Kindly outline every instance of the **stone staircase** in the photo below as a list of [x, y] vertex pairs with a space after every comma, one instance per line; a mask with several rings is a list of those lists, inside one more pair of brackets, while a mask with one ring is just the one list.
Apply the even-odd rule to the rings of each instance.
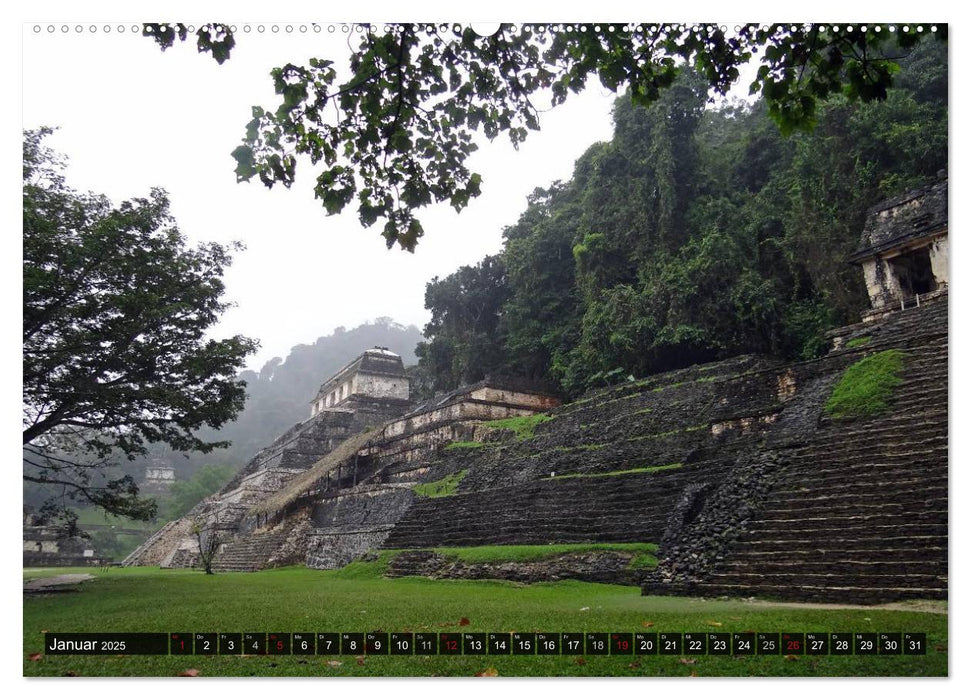
[[251, 533], [232, 542], [226, 544], [213, 560], [213, 570], [225, 572], [231, 571], [240, 572], [260, 570], [265, 567], [268, 560], [284, 543], [289, 533], [285, 528], [261, 533]]
[[140, 545], [123, 560], [121, 564], [124, 567], [135, 566], [139, 565], [142, 555], [147, 551], [165, 538], [176, 526], [179, 522], [178, 520], [169, 522], [148, 538], [145, 542]]
[[786, 449], [787, 464], [782, 478], [723, 564], [706, 580], [691, 587], [692, 592], [703, 595], [761, 596], [786, 599], [875, 603], [903, 599], [946, 598], [948, 589], [948, 352], [946, 343], [946, 300], [932, 308], [899, 313], [885, 339], [909, 354], [890, 410], [879, 418], [851, 421], [823, 421], [807, 443]]
[[702, 480], [718, 480], [728, 468], [727, 462], [709, 461], [660, 472], [542, 480], [511, 487], [457, 494], [449, 497], [418, 499], [397, 524], [383, 547], [388, 548], [415, 548], [445, 546], [474, 546], [492, 544], [525, 544], [611, 542], [658, 542], [664, 531], [668, 512], [687, 484]]
[[[552, 420], [536, 425], [534, 437], [525, 440], [507, 439], [475, 449], [446, 450], [418, 479], [426, 484], [463, 470], [464, 474], [455, 494], [439, 498], [417, 497], [395, 525], [382, 548], [406, 549], [445, 546], [610, 542], [659, 542], [668, 526], [670, 512], [688, 487], [718, 483], [732, 466], [739, 452], [757, 443], [768, 424], [759, 422], [760, 417], [775, 415], [785, 404], [777, 389], [778, 364], [758, 357], [746, 356], [675, 371], [591, 393], [579, 401], [551, 411]], [[755, 422], [747, 428], [715, 432], [711, 426], [744, 418]], [[629, 471], [658, 466], [667, 467], [656, 471]], [[416, 478], [406, 472], [395, 478]]]

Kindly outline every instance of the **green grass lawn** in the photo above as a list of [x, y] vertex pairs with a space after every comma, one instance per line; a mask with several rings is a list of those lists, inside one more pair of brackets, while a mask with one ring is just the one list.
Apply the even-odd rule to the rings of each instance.
[[[573, 582], [527, 585], [488, 581], [427, 580], [419, 578], [383, 579], [385, 556], [376, 562], [357, 562], [339, 571], [317, 571], [294, 567], [251, 573], [206, 575], [196, 571], [145, 568], [44, 570], [24, 571], [25, 580], [60, 573], [91, 573], [98, 578], [80, 585], [79, 592], [24, 598], [23, 672], [28, 676], [173, 676], [195, 668], [201, 676], [472, 676], [491, 668], [502, 676], [930, 676], [947, 674], [947, 614], [877, 609], [831, 609], [760, 605], [752, 602], [640, 596], [638, 588]], [[829, 632], [927, 632], [929, 654], [915, 657], [828, 657], [598, 656], [525, 657], [471, 656], [358, 657], [350, 656], [44, 656], [32, 661], [31, 656], [43, 651], [43, 632], [513, 632], [706, 632], [710, 631]]]

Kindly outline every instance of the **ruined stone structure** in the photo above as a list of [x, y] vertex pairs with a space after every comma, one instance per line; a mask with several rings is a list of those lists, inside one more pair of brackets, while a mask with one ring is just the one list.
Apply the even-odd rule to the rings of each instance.
[[405, 371], [400, 356], [383, 347], [377, 347], [366, 351], [341, 369], [321, 386], [316, 397], [311, 403], [311, 417], [325, 410], [370, 411], [377, 400], [389, 406], [397, 405], [406, 410], [410, 405], [410, 378]]
[[[874, 306], [861, 323], [833, 331], [834, 349], [821, 359], [791, 364], [749, 355], [653, 376], [592, 392], [565, 406], [543, 390], [507, 379], [489, 379], [412, 408], [400, 392], [408, 379], [386, 351], [364, 353], [321, 387], [308, 418], [258, 454], [230, 485], [182, 520], [164, 527], [125, 563], [191, 566], [197, 556], [190, 530], [193, 519], [222, 530], [224, 543], [215, 568], [245, 570], [298, 562], [319, 568], [337, 568], [376, 549], [395, 550], [387, 575], [501, 578], [524, 581], [565, 578], [638, 584], [649, 594], [766, 596], [779, 599], [869, 603], [914, 598], [948, 597], [948, 319], [946, 253], [946, 182], [872, 209], [860, 255]], [[864, 419], [828, 419], [823, 406], [846, 369], [871, 354], [890, 349], [904, 353], [902, 375], [887, 412]], [[526, 563], [468, 564], [434, 549], [454, 545], [656, 543], [659, 565], [650, 572], [632, 569], [633, 555], [617, 551], [590, 551]], [[489, 421], [540, 414], [545, 415], [521, 433]]]
[[[415, 494], [396, 483], [382, 484], [395, 474], [408, 474], [415, 480], [427, 471], [425, 461], [442, 447], [457, 440], [475, 439], [480, 421], [533, 414], [556, 405], [559, 401], [520, 382], [498, 378], [481, 381], [415, 407], [408, 398], [409, 380], [399, 356], [382, 347], [364, 352], [323, 384], [312, 404], [311, 418], [295, 426], [257, 454], [221, 492], [205, 500], [184, 518], [166, 525], [125, 560], [126, 565], [193, 566], [198, 560], [198, 545], [191, 529], [201, 523], [223, 542], [214, 568], [226, 570], [251, 570], [274, 564], [300, 562], [327, 568], [345, 564], [383, 541], [400, 510], [383, 508], [387, 502], [409, 505]], [[356, 506], [365, 509], [367, 523], [356, 522], [350, 514]]]
[[97, 554], [88, 540], [78, 536], [68, 538], [60, 529], [42, 524], [32, 515], [25, 513], [23, 527], [23, 567], [79, 566], [97, 566], [107, 562]]
[[144, 477], [139, 486], [139, 491], [146, 495], [154, 495], [167, 494], [171, 491], [171, 487], [175, 480], [175, 473], [174, 468], [167, 464], [162, 460], [154, 457], [146, 468]]
[[909, 305], [917, 305], [945, 292], [948, 285], [948, 182], [946, 178], [938, 183], [881, 203], [869, 210], [859, 249], [848, 260], [862, 267], [871, 305], [863, 315], [864, 321], [870, 321]]

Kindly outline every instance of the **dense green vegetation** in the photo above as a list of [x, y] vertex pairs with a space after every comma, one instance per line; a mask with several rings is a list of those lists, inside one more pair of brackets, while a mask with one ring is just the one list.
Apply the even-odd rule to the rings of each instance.
[[[81, 585], [78, 592], [24, 599], [23, 615], [23, 675], [174, 676], [194, 668], [200, 676], [432, 676], [473, 676], [491, 667], [499, 676], [923, 676], [947, 674], [948, 648], [947, 615], [873, 608], [826, 609], [765, 605], [743, 601], [641, 596], [638, 588], [564, 581], [526, 586], [507, 582], [381, 578], [386, 560], [354, 563], [336, 572], [297, 568], [206, 576], [199, 571], [146, 569], [89, 570], [98, 578]], [[728, 657], [683, 655], [646, 657], [565, 655], [552, 657], [444, 656], [385, 657], [323, 656], [41, 656], [44, 630], [59, 632], [287, 631], [332, 632], [381, 630], [447, 632], [551, 631], [703, 632], [712, 631], [911, 631], [928, 633], [927, 656]], [[55, 574], [57, 570], [25, 572], [26, 577]]]
[[456, 491], [460, 483], [467, 473], [467, 470], [463, 470], [449, 475], [437, 481], [420, 484], [412, 487], [414, 492], [418, 495], [430, 498], [438, 498], [453, 495]]
[[859, 270], [843, 261], [857, 248], [867, 209], [885, 198], [934, 180], [947, 165], [947, 60], [944, 46], [927, 42], [906, 58], [886, 101], [862, 104], [835, 97], [819, 107], [814, 131], [783, 137], [763, 104], [710, 106], [705, 79], [686, 73], [649, 108], [634, 107], [628, 98], [616, 101], [614, 137], [610, 142], [595, 144], [578, 160], [571, 180], [535, 190], [517, 223], [505, 229], [502, 252], [428, 284], [425, 303], [433, 315], [418, 351], [422, 373], [436, 389], [450, 389], [490, 373], [526, 375], [549, 382], [574, 396], [592, 387], [745, 352], [757, 352], [797, 359], [812, 358], [825, 349], [824, 330], [855, 319], [868, 302]]
[[832, 392], [824, 408], [826, 415], [838, 419], [863, 417], [877, 415], [886, 411], [894, 389], [901, 381], [900, 376], [906, 355], [902, 350], [888, 350], [865, 357], [847, 368]]

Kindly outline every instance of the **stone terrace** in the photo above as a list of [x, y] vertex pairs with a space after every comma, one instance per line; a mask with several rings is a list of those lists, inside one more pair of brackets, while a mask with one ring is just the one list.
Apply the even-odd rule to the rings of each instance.
[[[685, 576], [686, 557], [700, 553], [689, 548], [663, 562], [644, 592], [769, 597], [783, 599], [873, 603], [904, 599], [947, 598], [948, 466], [947, 297], [931, 306], [903, 311], [870, 330], [871, 341], [860, 350], [837, 353], [847, 363], [875, 350], [898, 347], [907, 353], [901, 384], [895, 390], [895, 400], [886, 415], [853, 421], [820, 419], [815, 431], [780, 436], [775, 445], [784, 467], [754, 514], [744, 525], [736, 542], [719, 554], [712, 570]], [[703, 542], [706, 533], [693, 532]]]
[[432, 482], [456, 472], [466, 472], [454, 495], [442, 498], [419, 497], [392, 530], [384, 548], [595, 542], [658, 542], [665, 530], [668, 513], [690, 483], [718, 483], [734, 461], [739, 450], [756, 443], [791, 396], [784, 370], [755, 357], [744, 357], [656, 376], [589, 395], [580, 401], [551, 411], [552, 419], [537, 426], [534, 438], [520, 442], [511, 437], [473, 447], [443, 450], [438, 460], [420, 467], [387, 474], [390, 480]]

